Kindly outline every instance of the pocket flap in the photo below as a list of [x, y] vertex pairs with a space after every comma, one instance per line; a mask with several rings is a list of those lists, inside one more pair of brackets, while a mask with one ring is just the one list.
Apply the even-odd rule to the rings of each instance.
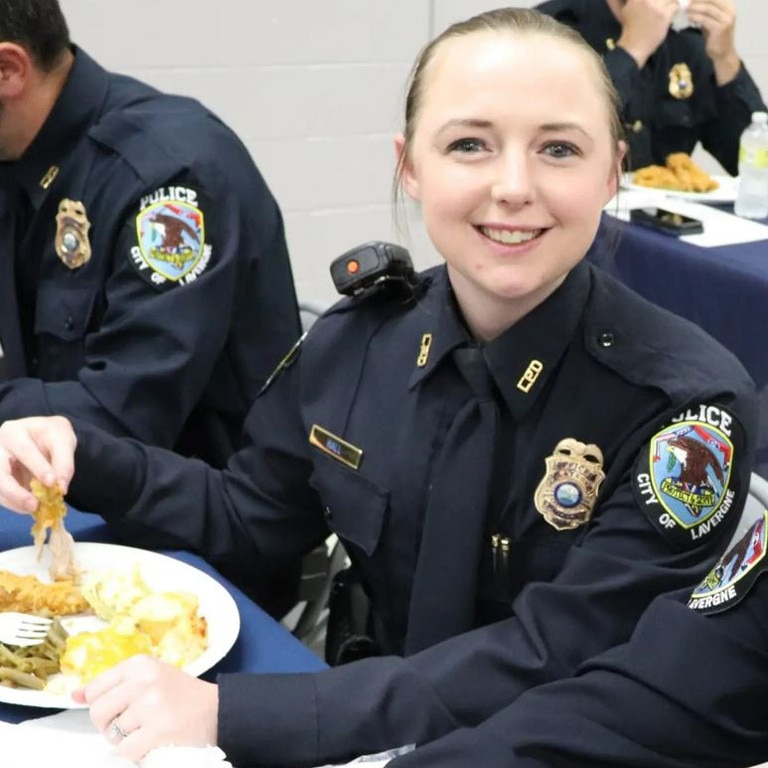
[[35, 333], [51, 335], [65, 341], [71, 341], [84, 337], [88, 326], [96, 296], [91, 287], [83, 286], [63, 288], [57, 285], [41, 285], [38, 291], [35, 313]]
[[347, 540], [361, 548], [369, 556], [373, 553], [379, 541], [388, 499], [388, 491], [378, 486], [356, 472], [342, 467], [337, 467], [332, 460], [322, 458], [309, 481], [320, 495], [329, 527], [343, 540]]

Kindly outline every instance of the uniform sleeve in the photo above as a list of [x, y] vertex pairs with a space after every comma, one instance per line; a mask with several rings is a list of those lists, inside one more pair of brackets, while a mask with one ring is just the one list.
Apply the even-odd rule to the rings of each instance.
[[131, 440], [116, 438], [91, 425], [77, 421], [76, 471], [66, 499], [80, 510], [98, 513], [109, 521], [124, 521], [175, 541], [176, 545], [199, 553], [214, 565], [250, 573], [256, 578], [263, 572], [275, 571], [311, 549], [329, 535], [316, 493], [309, 483], [312, 467], [308, 454], [308, 443], [297, 403], [297, 368], [285, 371], [264, 395], [256, 399], [246, 422], [244, 446], [233, 456], [225, 470], [214, 469], [204, 462]]
[[[667, 539], [658, 527], [665, 519], [660, 510], [643, 512], [633, 472], [629, 474], [603, 502], [597, 519], [579, 545], [572, 547], [559, 574], [550, 582], [528, 583], [514, 602], [512, 617], [455, 637], [405, 659], [393, 657], [366, 660], [313, 676], [223, 677], [220, 690], [220, 736], [223, 748], [234, 760], [246, 763], [257, 755], [266, 762], [323, 762], [411, 743], [424, 744], [458, 729], [472, 729], [504, 710], [528, 691], [571, 676], [584, 662], [628, 641], [642, 612], [659, 595], [687, 586], [689, 591], [712, 564], [733, 531], [746, 497], [752, 454], [751, 427], [746, 435], [736, 421], [730, 483], [733, 492], [714, 529], [718, 533], [681, 545], [678, 529]], [[728, 407], [748, 424], [754, 423], [754, 402], [745, 396], [745, 403]], [[646, 450], [644, 462], [654, 461]], [[269, 701], [269, 712], [259, 703]]]
[[[223, 170], [201, 173], [190, 170], [155, 189], [146, 189], [118, 227], [110, 259], [111, 269], [102, 294], [87, 297], [91, 305], [102, 301], [106, 309], [100, 321], [85, 334], [83, 364], [71, 380], [50, 382], [24, 377], [0, 385], [0, 420], [32, 415], [61, 414], [87, 421], [117, 435], [130, 436], [151, 444], [172, 448], [188, 416], [210, 382], [215, 368], [233, 370], [231, 379], [241, 379], [242, 389], [219, 394], [237, 412], [245, 412], [259, 384], [236, 372], [255, 367], [262, 381], [299, 332], [298, 317], [282, 223], [277, 205], [259, 178], [246, 190], [242, 172], [229, 184]], [[249, 349], [237, 349], [227, 340], [232, 328], [244, 336], [246, 320], [252, 325]], [[161, 199], [161, 190], [183, 190], [182, 202]], [[254, 362], [242, 361], [247, 354]]]
[[712, 154], [729, 174], [734, 176], [738, 175], [738, 157], [741, 133], [750, 125], [752, 111], [765, 111], [766, 107], [758, 89], [743, 63], [735, 80], [721, 87], [714, 86], [716, 110], [717, 116], [704, 125], [700, 139], [704, 148]]
[[704, 616], [684, 606], [691, 590], [685, 590], [672, 597], [657, 597], [641, 620], [629, 643], [590, 662], [574, 677], [534, 689], [477, 727], [459, 730], [391, 763], [399, 768], [421, 768], [482, 765], [488, 768], [571, 768], [631, 765], [640, 768], [698, 768], [711, 765], [720, 768], [738, 768], [764, 761], [768, 753], [768, 733], [763, 704], [768, 696], [768, 580], [763, 577], [743, 602], [719, 614]]
[[632, 56], [622, 48], [618, 46], [603, 55], [603, 59], [612, 81], [618, 93], [623, 107], [627, 105], [638, 89], [641, 70]]

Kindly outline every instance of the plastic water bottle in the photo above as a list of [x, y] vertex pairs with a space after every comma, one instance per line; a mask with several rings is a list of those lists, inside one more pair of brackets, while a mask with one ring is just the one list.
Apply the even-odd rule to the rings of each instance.
[[739, 157], [739, 187], [734, 209], [738, 216], [754, 219], [762, 219], [768, 217], [768, 112], [753, 112], [751, 125], [742, 133]]

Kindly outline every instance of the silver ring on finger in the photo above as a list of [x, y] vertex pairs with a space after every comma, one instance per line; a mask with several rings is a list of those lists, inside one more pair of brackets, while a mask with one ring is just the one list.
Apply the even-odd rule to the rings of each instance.
[[120, 725], [118, 721], [118, 717], [114, 717], [109, 724], [109, 739], [114, 742], [119, 742], [126, 738], [128, 734]]

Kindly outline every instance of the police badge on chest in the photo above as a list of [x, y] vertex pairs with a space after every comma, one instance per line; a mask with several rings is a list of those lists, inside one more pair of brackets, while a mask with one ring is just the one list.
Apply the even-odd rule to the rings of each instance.
[[62, 199], [59, 204], [58, 212], [56, 216], [56, 232], [54, 242], [56, 253], [64, 265], [73, 270], [85, 265], [91, 259], [91, 247], [88, 234], [91, 225], [83, 202], [66, 199]]

